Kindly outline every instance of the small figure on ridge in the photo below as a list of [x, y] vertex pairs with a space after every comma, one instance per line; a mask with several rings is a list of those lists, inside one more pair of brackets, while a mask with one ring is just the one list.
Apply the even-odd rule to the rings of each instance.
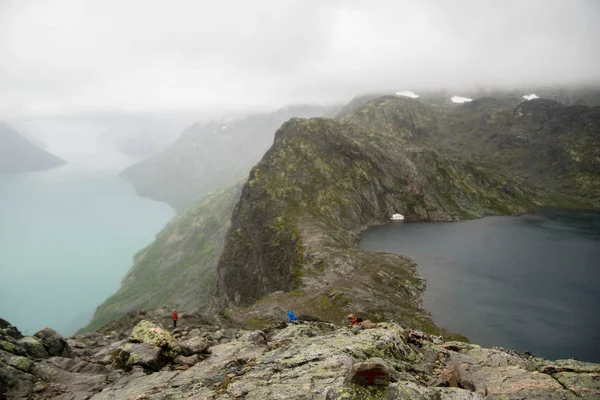
[[287, 312], [288, 316], [288, 322], [299, 321], [299, 320], [292, 311], [289, 311]]
[[176, 311], [174, 310], [171, 317], [172, 317], [173, 323], [173, 328], [175, 328], [177, 323], [178, 317], [178, 315]]

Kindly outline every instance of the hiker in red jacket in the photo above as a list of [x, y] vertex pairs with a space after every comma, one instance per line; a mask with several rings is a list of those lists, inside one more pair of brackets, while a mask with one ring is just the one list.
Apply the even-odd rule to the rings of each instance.
[[178, 317], [178, 315], [176, 311], [173, 311], [172, 316], [173, 324], [173, 328], [175, 328], [177, 323]]

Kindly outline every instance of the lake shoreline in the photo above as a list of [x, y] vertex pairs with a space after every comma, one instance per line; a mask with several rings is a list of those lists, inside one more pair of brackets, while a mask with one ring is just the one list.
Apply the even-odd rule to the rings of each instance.
[[[441, 315], [440, 308], [448, 312], [447, 307], [440, 307], [440, 303], [449, 301], [456, 307], [478, 313], [482, 319], [478, 324], [492, 326], [501, 331], [503, 326], [495, 326], [499, 324], [497, 316], [489, 317], [497, 313], [495, 309], [503, 306], [494, 303], [493, 299], [485, 298], [479, 310], [463, 298], [458, 301], [453, 298], [449, 300], [444, 298], [444, 282], [436, 282], [436, 278], [431, 276], [443, 261], [444, 254], [434, 249], [425, 249], [425, 253], [429, 252], [428, 257], [400, 248], [395, 251], [389, 247], [374, 245], [369, 237], [374, 230], [380, 230], [388, 233], [400, 226], [409, 227], [414, 224], [418, 226], [437, 229], [448, 229], [442, 227], [455, 227], [461, 224], [470, 224], [486, 226], [500, 220], [526, 224], [530, 228], [556, 218], [579, 214], [580, 218], [575, 218], [571, 225], [565, 224], [563, 231], [559, 230], [553, 233], [569, 235], [569, 229], [573, 228], [573, 224], [580, 226], [582, 220], [587, 220], [588, 214], [600, 219], [600, 213], [594, 210], [539, 209], [527, 214], [516, 216], [491, 216], [476, 220], [456, 221], [458, 224], [447, 224], [440, 222], [400, 221], [370, 228], [360, 234], [359, 246], [360, 250], [381, 251], [406, 256], [413, 260], [417, 266], [417, 273], [426, 283], [426, 288], [421, 297], [422, 301], [422, 306], [431, 316], [436, 325], [446, 328], [464, 335], [474, 342], [488, 346], [493, 345], [516, 349], [518, 351], [530, 351], [548, 358], [557, 358], [548, 353], [547, 346], [527, 346], [514, 338], [518, 337], [516, 330], [507, 329], [502, 335], [496, 335], [491, 344], [488, 340], [482, 340], [482, 329], [472, 317], [460, 317], [468, 320], [468, 324], [463, 321], [464, 327], [459, 324], [448, 324], [448, 318]], [[539, 315], [550, 314], [549, 309], [557, 313], [563, 313], [560, 302], [542, 293], [523, 307], [535, 309], [537, 307], [546, 311], [537, 311], [533, 320], [527, 318], [527, 313], [514, 311], [520, 307], [513, 307], [510, 315], [511, 321], [504, 321], [511, 326], [523, 325], [527, 326], [536, 324], [538, 320], [542, 320], [547, 331], [546, 336], [555, 338], [561, 334], [554, 321], [546, 321]], [[519, 293], [515, 294], [511, 292], [511, 288], [505, 284], [501, 276], [495, 276], [491, 271], [491, 277], [478, 277], [478, 270], [471, 265], [467, 275], [473, 275], [472, 282], [462, 282], [461, 286], [463, 290], [472, 291], [487, 280], [493, 278], [505, 285], [503, 289], [507, 291], [507, 297], [518, 297]], [[445, 276], [446, 280], [456, 279], [464, 281], [466, 278], [457, 272], [455, 264], [452, 270], [456, 276]], [[584, 237], [583, 241], [590, 240], [595, 244], [593, 232], [587, 233], [584, 229], [578, 233]], [[492, 252], [499, 251], [497, 242], [492, 241], [486, 244], [484, 240], [479, 243], [491, 248]], [[592, 361], [600, 361], [600, 354], [589, 357], [576, 355], [576, 358]], [[422, 235], [417, 239], [425, 243], [430, 240], [429, 235]], [[515, 248], [515, 257], [522, 257], [523, 249]], [[539, 327], [530, 329], [529, 335], [534, 331], [540, 331]], [[591, 280], [598, 279], [596, 274]], [[599, 302], [595, 297], [591, 295], [592, 299]], [[417, 245], [411, 241], [410, 246]], [[540, 338], [540, 342], [548, 339]], [[446, 248], [443, 251], [453, 251]], [[460, 235], [457, 231], [453, 235]], [[565, 357], [558, 358], [569, 358], [565, 353]], [[456, 264], [455, 260], [451, 261]]]

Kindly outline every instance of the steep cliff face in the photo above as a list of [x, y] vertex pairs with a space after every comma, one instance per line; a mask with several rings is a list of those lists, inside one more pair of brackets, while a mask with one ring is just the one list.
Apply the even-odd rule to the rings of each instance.
[[64, 164], [63, 160], [34, 145], [18, 132], [8, 125], [0, 122], [0, 173], [17, 173], [44, 170], [54, 168]]
[[96, 329], [132, 310], [155, 308], [165, 306], [184, 311], [195, 311], [203, 308], [209, 295], [217, 262], [222, 251], [225, 235], [230, 225], [230, 218], [233, 208], [239, 197], [242, 185], [238, 182], [213, 194], [203, 201], [189, 208], [166, 226], [157, 236], [156, 240], [136, 255], [134, 265], [124, 278], [120, 289], [97, 308], [92, 320], [82, 331], [88, 331]]
[[[490, 215], [522, 212], [533, 206], [539, 195], [520, 182], [472, 163], [441, 155], [434, 150], [411, 144], [411, 138], [427, 134], [427, 125], [436, 123], [433, 114], [400, 107], [401, 114], [390, 114], [392, 123], [363, 119], [364, 110], [378, 105], [368, 104], [342, 121], [319, 119], [289, 121], [277, 132], [274, 145], [252, 171], [232, 216], [232, 223], [217, 271], [214, 307], [247, 306], [260, 299], [259, 305], [284, 304], [322, 318], [340, 318], [347, 310], [361, 310], [382, 319], [403, 317], [420, 326], [429, 325], [426, 315], [418, 310], [419, 294], [423, 284], [415, 275], [413, 263], [401, 257], [361, 252], [355, 249], [358, 231], [368, 225], [384, 223], [397, 211], [408, 219], [446, 221]], [[263, 297], [275, 291], [292, 291], [289, 296], [277, 294]]]

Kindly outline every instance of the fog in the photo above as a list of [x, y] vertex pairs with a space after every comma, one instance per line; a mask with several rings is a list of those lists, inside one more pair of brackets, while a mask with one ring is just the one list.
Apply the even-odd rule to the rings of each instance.
[[509, 87], [521, 85], [599, 83], [600, 3], [594, 0], [470, 1], [259, 1], [195, 1], [115, 0], [93, 1], [67, 0], [0, 0], [0, 119], [26, 119], [101, 113], [136, 113], [185, 112], [222, 113], [235, 110], [265, 110], [291, 103], [330, 103], [348, 100], [358, 93], [383, 90], [418, 90], [446, 88]]

